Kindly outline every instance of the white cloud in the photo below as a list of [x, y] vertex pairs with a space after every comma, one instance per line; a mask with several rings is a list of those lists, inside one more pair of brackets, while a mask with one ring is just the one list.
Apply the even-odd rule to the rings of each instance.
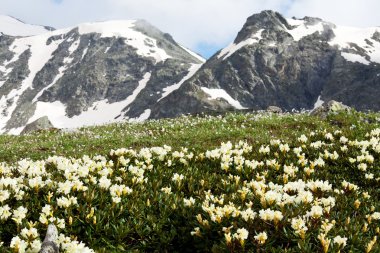
[[178, 41], [186, 46], [195, 49], [199, 43], [203, 43], [220, 47], [224, 46], [232, 41], [244, 23], [247, 17], [264, 9], [271, 9], [276, 10], [289, 17], [294, 15], [298, 17], [309, 16], [317, 16], [341, 25], [362, 26], [371, 26], [380, 25], [380, 16], [378, 12], [380, 5], [380, 0], [242, 0], [63, 0], [59, 5], [50, 0], [1, 0], [0, 13], [9, 14], [20, 18], [30, 23], [49, 25], [60, 28], [84, 22], [112, 19], [133, 19], [140, 18], [145, 19], [162, 30], [171, 34]]

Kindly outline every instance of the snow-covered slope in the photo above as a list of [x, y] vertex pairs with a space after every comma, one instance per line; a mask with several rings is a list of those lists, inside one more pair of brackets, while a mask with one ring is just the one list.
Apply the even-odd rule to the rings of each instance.
[[321, 34], [330, 28], [333, 34], [328, 42], [331, 46], [337, 46], [342, 51], [341, 55], [347, 60], [352, 62], [356, 62], [368, 65], [372, 62], [375, 63], [380, 63], [380, 27], [358, 28], [354, 27], [338, 26], [321, 20], [315, 19], [311, 23], [309, 19], [287, 19], [287, 22], [292, 26], [292, 29], [286, 29], [292, 36], [294, 40], [298, 41], [303, 38], [311, 35], [315, 33]]
[[[10, 35], [24, 36], [20, 37], [4, 36], [0, 49], [0, 132], [19, 134], [26, 125], [46, 115], [54, 126], [62, 128], [106, 123], [126, 119], [142, 120], [148, 118], [152, 107], [162, 98], [168, 95], [177, 88], [198, 69], [204, 60], [192, 52], [177, 44], [170, 35], [163, 33], [146, 22], [138, 20], [124, 20], [93, 23], [87, 23], [65, 29], [43, 32], [36, 27], [17, 22], [11, 18], [8, 22], [0, 23], [0, 30], [16, 31]], [[1, 26], [6, 23], [8, 27]]]
[[52, 30], [46, 27], [37, 25], [33, 25], [27, 24], [15, 18], [8, 16], [4, 15], [0, 15], [0, 33], [12, 36], [30, 36], [45, 33], [50, 30]]

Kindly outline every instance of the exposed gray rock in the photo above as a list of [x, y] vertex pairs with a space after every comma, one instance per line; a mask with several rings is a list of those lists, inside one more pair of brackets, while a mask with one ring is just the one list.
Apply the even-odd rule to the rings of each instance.
[[351, 109], [350, 107], [345, 105], [340, 102], [339, 102], [332, 100], [331, 101], [323, 103], [322, 105], [316, 108], [310, 112], [310, 115], [317, 116], [324, 118], [327, 117], [328, 114], [333, 113], [345, 111], [349, 111]]
[[266, 110], [267, 112], [274, 113], [280, 113], [278, 114], [282, 113], [282, 109], [280, 107], [274, 106], [269, 106]]
[[41, 251], [40, 249], [39, 253], [59, 253], [58, 235], [58, 231], [55, 225], [51, 224], [48, 227], [46, 236], [41, 246]]
[[26, 125], [21, 134], [26, 134], [39, 130], [44, 130], [54, 128], [54, 127], [46, 115]]

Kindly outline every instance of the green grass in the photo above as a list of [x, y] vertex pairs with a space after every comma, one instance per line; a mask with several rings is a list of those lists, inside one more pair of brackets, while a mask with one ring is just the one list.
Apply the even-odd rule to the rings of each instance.
[[7, 162], [15, 162], [24, 158], [30, 158], [34, 160], [44, 159], [52, 155], [67, 156], [79, 158], [85, 155], [107, 155], [111, 149], [124, 148], [137, 148], [168, 145], [176, 149], [183, 147], [189, 147], [197, 151], [203, 151], [220, 146], [220, 142], [246, 140], [251, 144], [258, 144], [266, 142], [272, 138], [279, 138], [290, 141], [303, 132], [321, 129], [340, 129], [348, 136], [359, 136], [379, 124], [379, 114], [366, 114], [355, 112], [349, 114], [345, 113], [330, 116], [325, 120], [304, 114], [296, 115], [240, 114], [227, 114], [223, 116], [209, 117], [184, 117], [177, 119], [166, 119], [141, 123], [121, 123], [92, 127], [82, 128], [73, 133], [67, 133], [60, 131], [42, 131], [23, 136], [14, 136], [4, 135], [0, 136], [0, 161]]

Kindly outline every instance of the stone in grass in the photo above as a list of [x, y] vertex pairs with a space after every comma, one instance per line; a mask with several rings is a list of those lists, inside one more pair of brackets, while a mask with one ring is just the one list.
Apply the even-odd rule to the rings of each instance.
[[26, 125], [22, 132], [20, 133], [23, 135], [36, 131], [40, 130], [53, 129], [54, 127], [52, 123], [50, 121], [47, 116], [45, 116], [40, 118]]
[[57, 242], [58, 240], [58, 231], [55, 225], [51, 224], [48, 227], [47, 231], [46, 236], [41, 246], [41, 251], [40, 249], [39, 253], [59, 253], [59, 246]]
[[351, 108], [348, 106], [347, 106], [340, 102], [334, 101], [336, 100], [331, 100], [331, 101], [323, 103], [322, 105], [318, 107], [311, 111], [310, 115], [316, 116], [325, 117], [330, 113], [345, 111], [349, 111]]
[[278, 113], [278, 114], [282, 113], [282, 109], [280, 107], [274, 106], [269, 106], [266, 111], [272, 113]]

